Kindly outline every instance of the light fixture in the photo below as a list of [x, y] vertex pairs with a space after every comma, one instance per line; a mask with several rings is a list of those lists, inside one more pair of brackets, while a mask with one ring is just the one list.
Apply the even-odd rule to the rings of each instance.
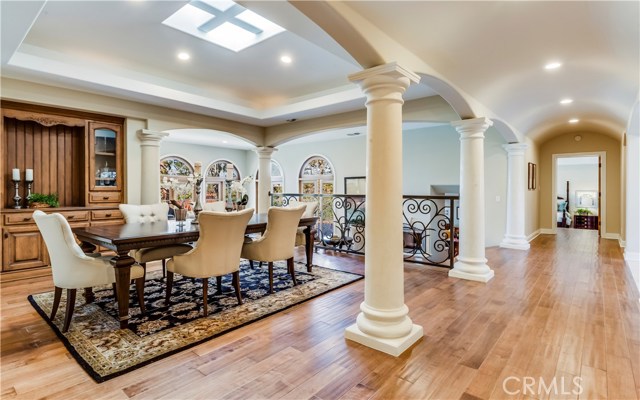
[[571, 119], [567, 122], [574, 124], [579, 122], [579, 119], [575, 118]]
[[571, 104], [573, 101], [573, 99], [567, 98], [560, 100], [560, 104], [564, 105]]
[[229, 142], [226, 140], [222, 140], [223, 145], [224, 144], [227, 144]]
[[560, 62], [551, 62], [549, 63], [548, 63], [543, 67], [547, 70], [553, 70], [558, 68], [562, 66], [562, 63]]
[[280, 61], [285, 64], [290, 64], [292, 62], [292, 58], [290, 56], [284, 55], [280, 57]]
[[575, 141], [578, 142], [582, 140], [582, 136], [580, 135], [575, 135], [574, 138]]
[[181, 60], [185, 61], [190, 59], [190, 55], [188, 53], [184, 52], [179, 52], [181, 53], [178, 53], [177, 57]]

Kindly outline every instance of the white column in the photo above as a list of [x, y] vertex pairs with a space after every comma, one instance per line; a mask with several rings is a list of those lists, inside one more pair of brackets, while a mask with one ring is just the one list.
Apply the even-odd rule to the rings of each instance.
[[350, 80], [359, 83], [367, 98], [367, 124], [366, 177], [367, 219], [365, 229], [365, 294], [356, 323], [345, 330], [345, 337], [369, 347], [395, 356], [399, 355], [423, 336], [423, 327], [413, 324], [408, 315], [408, 308], [404, 303], [404, 287], [402, 223], [403, 219], [402, 200], [402, 95], [410, 84], [419, 82], [419, 77], [394, 63], [368, 69], [350, 76]]
[[508, 155], [508, 172], [507, 207], [506, 230], [505, 236], [499, 247], [522, 250], [528, 250], [530, 246], [525, 235], [525, 193], [526, 189], [525, 180], [527, 174], [525, 166], [525, 151], [529, 145], [523, 143], [512, 143], [503, 145]]
[[452, 126], [459, 132], [461, 144], [460, 178], [459, 237], [459, 253], [453, 269], [449, 271], [449, 276], [464, 279], [486, 282], [493, 278], [495, 272], [486, 264], [485, 251], [485, 206], [484, 183], [484, 132], [494, 123], [486, 118], [477, 118], [452, 122]]
[[257, 197], [258, 201], [257, 205], [259, 213], [266, 213], [271, 204], [269, 193], [271, 189], [271, 158], [274, 151], [278, 150], [271, 147], [259, 147], [255, 150], [258, 156], [258, 166], [259, 176]]
[[627, 135], [626, 156], [627, 167], [626, 174], [626, 226], [624, 258], [633, 275], [637, 287], [640, 291], [640, 184], [640, 137], [637, 125], [634, 132], [628, 131]]
[[161, 140], [170, 134], [163, 132], [159, 132], [143, 129], [138, 131], [138, 136], [141, 141], [141, 183], [140, 187], [141, 193], [141, 204], [154, 204], [160, 202], [160, 144]]

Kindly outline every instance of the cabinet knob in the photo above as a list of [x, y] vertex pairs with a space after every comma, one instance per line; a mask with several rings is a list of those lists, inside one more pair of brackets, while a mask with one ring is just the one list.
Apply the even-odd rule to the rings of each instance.
[[66, 218], [68, 219], [73, 219], [74, 217], [75, 216], [71, 215]]
[[113, 215], [110, 213], [105, 214], [106, 217], [110, 217]]
[[110, 198], [107, 196], [103, 196], [103, 200], [107, 200]]
[[9, 234], [5, 232], [4, 234], [4, 238], [7, 239], [9, 238]]
[[23, 220], [25, 222], [30, 221], [31, 219], [31, 217], [24, 217]]

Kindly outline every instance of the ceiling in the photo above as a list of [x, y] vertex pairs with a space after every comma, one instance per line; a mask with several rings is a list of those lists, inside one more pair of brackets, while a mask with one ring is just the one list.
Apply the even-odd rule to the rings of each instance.
[[[363, 1], [326, 3], [332, 18], [345, 20], [354, 30], [321, 27], [321, 17], [287, 1], [240, 2], [289, 30], [237, 53], [162, 25], [162, 21], [188, 2], [182, 1], [4, 1], [0, 2], [2, 38], [2, 76], [97, 93], [214, 116], [265, 127], [282, 124], [291, 119], [306, 119], [364, 108], [364, 94], [347, 76], [368, 67], [369, 53], [377, 53], [385, 62], [410, 60], [424, 62], [423, 76], [432, 73], [451, 87], [485, 116], [501, 121], [520, 136], [526, 135], [538, 140], [560, 133], [589, 130], [620, 136], [639, 91], [639, 2], [511, 2]], [[438, 86], [423, 84], [411, 86], [404, 99], [415, 99], [439, 94], [448, 99]], [[545, 62], [559, 59], [564, 66], [551, 72], [543, 69]], [[189, 52], [192, 58], [185, 62], [176, 57], [179, 51]], [[290, 55], [294, 61], [288, 65], [280, 62], [281, 55]], [[558, 101], [568, 97], [575, 101], [563, 107]], [[579, 124], [567, 124], [570, 118], [580, 118]]]

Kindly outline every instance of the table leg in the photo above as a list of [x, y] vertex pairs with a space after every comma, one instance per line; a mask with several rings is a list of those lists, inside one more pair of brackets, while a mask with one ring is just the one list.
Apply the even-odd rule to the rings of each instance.
[[92, 287], [86, 287], [88, 288], [84, 288], [84, 295], [86, 304], [90, 304], [95, 300], [95, 296], [93, 292]]
[[122, 329], [128, 328], [129, 310], [129, 298], [130, 276], [130, 267], [134, 264], [135, 260], [128, 255], [128, 251], [121, 252], [118, 252], [118, 256], [114, 257], [111, 262], [114, 267], [115, 271], [116, 284], [118, 308], [120, 327]]
[[311, 226], [307, 226], [304, 230], [305, 238], [306, 242], [305, 246], [307, 263], [307, 271], [312, 273], [313, 255], [315, 235], [315, 231]]

